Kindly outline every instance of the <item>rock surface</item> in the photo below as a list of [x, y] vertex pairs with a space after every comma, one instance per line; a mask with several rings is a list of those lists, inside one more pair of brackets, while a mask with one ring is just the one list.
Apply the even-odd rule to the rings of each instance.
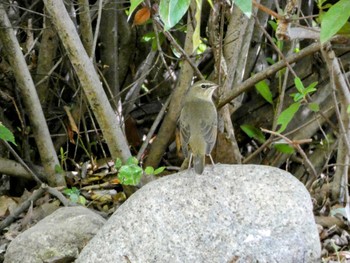
[[10, 244], [6, 252], [4, 263], [32, 263], [55, 262], [73, 262], [81, 250], [104, 224], [107, 221], [97, 214], [86, 208], [82, 207], [68, 207], [59, 209], [16, 237]]
[[289, 173], [276, 168], [254, 165], [217, 165], [213, 168], [207, 166], [203, 175], [197, 175], [191, 170], [168, 176], [148, 184], [135, 193], [118, 209], [99, 232], [83, 250], [76, 263], [149, 262], [184, 262], [240, 262], [244, 263], [255, 262], [282, 262], [286, 263], [313, 262], [320, 262], [320, 244], [317, 230], [312, 211], [311, 199], [305, 187]]

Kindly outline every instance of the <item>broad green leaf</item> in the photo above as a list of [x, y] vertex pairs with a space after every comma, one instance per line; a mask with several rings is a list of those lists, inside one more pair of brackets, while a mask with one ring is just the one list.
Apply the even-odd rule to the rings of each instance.
[[86, 204], [86, 200], [84, 196], [80, 195], [79, 198], [79, 203], [85, 206]]
[[133, 156], [128, 158], [126, 163], [128, 164], [126, 165], [137, 165], [138, 163], [138, 161], [136, 157]]
[[251, 17], [252, 11], [252, 0], [234, 0], [235, 5], [237, 5], [244, 14], [249, 18]]
[[6, 127], [1, 123], [0, 124], [0, 139], [4, 140], [5, 141], [13, 143], [15, 145], [16, 145], [13, 133]]
[[164, 24], [164, 30], [168, 30], [177, 24], [187, 11], [189, 7], [190, 3], [190, 0], [161, 0], [160, 3], [159, 10], [159, 14]]
[[77, 199], [80, 194], [80, 190], [75, 187], [70, 188], [72, 189], [68, 188], [65, 188], [63, 191], [63, 193], [69, 196], [78, 196], [76, 197]]
[[197, 50], [197, 54], [202, 54], [207, 50], [208, 46], [204, 43], [203, 43], [201, 40]]
[[280, 128], [278, 131], [278, 133], [280, 133], [284, 131], [287, 127], [290, 122], [293, 118], [295, 114], [298, 110], [300, 106], [300, 103], [296, 102], [296, 103], [291, 104], [288, 108], [283, 111], [278, 118], [277, 123], [277, 124], [282, 126]]
[[317, 90], [316, 88], [316, 84], [317, 86], [318, 82], [314, 82], [310, 84], [305, 90], [305, 94], [309, 94], [316, 91]]
[[164, 166], [162, 166], [160, 167], [156, 169], [155, 168], [154, 175], [157, 175], [161, 173], [165, 170], [166, 167]]
[[319, 108], [320, 110], [319, 105], [318, 103], [309, 103], [308, 106], [309, 109], [314, 112], [319, 112]]
[[115, 162], [115, 168], [118, 169], [122, 166], [122, 162], [120, 158], [117, 158]]
[[291, 146], [288, 144], [275, 144], [273, 145], [276, 150], [283, 153], [289, 154], [293, 154], [295, 151], [295, 149]]
[[130, 6], [128, 20], [127, 18], [128, 22], [130, 18], [135, 9], [144, 1], [142, 0], [130, 0], [130, 4], [131, 4]]
[[300, 93], [294, 93], [290, 95], [293, 97], [294, 102], [297, 102], [303, 99], [304, 97], [304, 95]]
[[259, 141], [260, 143], [264, 143], [266, 140], [264, 135], [261, 130], [253, 126], [248, 124], [245, 124], [240, 126], [240, 128], [251, 138], [253, 138]]
[[74, 203], [78, 203], [79, 199], [79, 195], [75, 194], [71, 194], [70, 196], [69, 194], [69, 199]]
[[327, 41], [339, 31], [346, 23], [350, 16], [350, 1], [348, 0], [341, 0], [335, 4], [324, 14], [322, 18], [321, 25], [320, 39], [321, 43], [325, 43]]
[[118, 179], [125, 185], [135, 185], [139, 184], [142, 174], [142, 168], [134, 164], [129, 164], [131, 165], [123, 165], [120, 169], [118, 175]]
[[342, 28], [338, 31], [338, 34], [347, 35], [347, 37], [350, 33], [350, 22], [346, 22]]
[[268, 23], [272, 28], [275, 32], [276, 30], [278, 25], [277, 25], [276, 21], [270, 20], [269, 19]]
[[268, 85], [266, 81], [267, 80], [263, 80], [259, 82], [258, 82], [255, 86], [258, 92], [265, 100], [271, 104], [273, 104], [273, 101], [272, 94]]
[[297, 78], [294, 78], [294, 81], [296, 89], [300, 92], [298, 93], [304, 94], [305, 87], [304, 86], [300, 78], [299, 77], [295, 77]]
[[154, 168], [150, 166], [147, 166], [144, 171], [146, 171], [144, 172], [148, 175], [153, 175], [154, 173]]
[[63, 191], [64, 194], [68, 195], [72, 194], [72, 190], [68, 188], [65, 188]]

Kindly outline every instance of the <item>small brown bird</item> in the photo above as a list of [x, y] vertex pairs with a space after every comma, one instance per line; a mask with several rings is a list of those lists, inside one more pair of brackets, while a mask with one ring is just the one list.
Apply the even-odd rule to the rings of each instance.
[[212, 158], [210, 154], [216, 141], [217, 131], [217, 111], [212, 99], [213, 92], [219, 86], [211, 81], [203, 80], [195, 83], [191, 86], [187, 95], [186, 96], [183, 107], [181, 111], [179, 122], [180, 130], [180, 134], [183, 153], [186, 158], [190, 155], [189, 165], [191, 165], [191, 161], [193, 157], [193, 163], [194, 169], [197, 174], [202, 174], [205, 166], [205, 155], [209, 155], [209, 156], [213, 164]]

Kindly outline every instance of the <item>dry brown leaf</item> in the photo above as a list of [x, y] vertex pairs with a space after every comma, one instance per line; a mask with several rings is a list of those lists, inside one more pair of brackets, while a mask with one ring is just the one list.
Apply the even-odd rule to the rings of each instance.
[[136, 25], [141, 25], [147, 22], [147, 21], [150, 17], [151, 13], [149, 8], [148, 7], [144, 7], [137, 11], [134, 17], [133, 26]]
[[65, 106], [63, 107], [68, 117], [69, 123], [72, 130], [78, 134], [79, 134], [79, 130], [72, 115], [70, 111], [70, 108], [67, 106]]

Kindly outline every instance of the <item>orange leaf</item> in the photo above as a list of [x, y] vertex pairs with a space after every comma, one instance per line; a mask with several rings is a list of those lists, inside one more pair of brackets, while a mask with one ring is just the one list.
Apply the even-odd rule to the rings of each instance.
[[141, 25], [145, 23], [150, 17], [151, 13], [149, 8], [148, 7], [144, 7], [137, 11], [134, 17], [133, 25]]

